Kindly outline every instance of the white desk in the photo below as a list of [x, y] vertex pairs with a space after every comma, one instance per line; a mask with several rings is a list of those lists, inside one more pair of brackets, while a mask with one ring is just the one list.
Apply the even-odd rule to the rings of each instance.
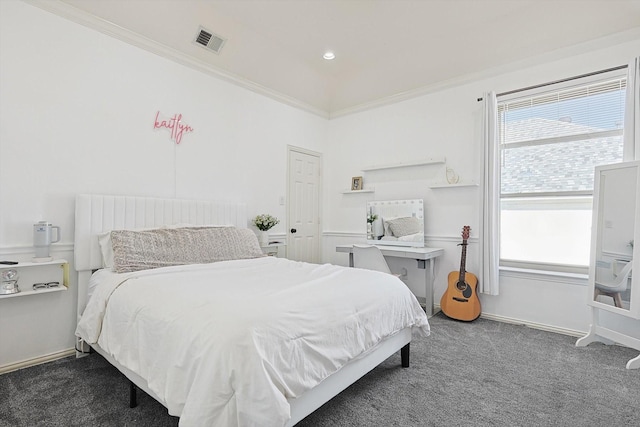
[[[385, 257], [407, 258], [416, 260], [418, 269], [424, 270], [424, 277], [426, 293], [426, 314], [429, 316], [435, 315], [433, 290], [434, 286], [434, 263], [436, 258], [444, 253], [444, 249], [440, 248], [420, 247], [412, 247], [392, 246], [376, 245]], [[349, 266], [353, 268], [353, 245], [340, 245], [335, 247], [337, 252], [349, 253]]]

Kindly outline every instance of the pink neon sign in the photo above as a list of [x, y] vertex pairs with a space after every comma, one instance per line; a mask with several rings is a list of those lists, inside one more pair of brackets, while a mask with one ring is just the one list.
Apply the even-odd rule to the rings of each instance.
[[182, 123], [182, 114], [176, 114], [171, 118], [167, 120], [160, 120], [159, 117], [160, 113], [159, 110], [156, 114], [154, 125], [154, 129], [165, 128], [170, 130], [170, 139], [176, 143], [176, 144], [180, 144], [184, 133], [192, 132], [194, 129], [190, 126]]

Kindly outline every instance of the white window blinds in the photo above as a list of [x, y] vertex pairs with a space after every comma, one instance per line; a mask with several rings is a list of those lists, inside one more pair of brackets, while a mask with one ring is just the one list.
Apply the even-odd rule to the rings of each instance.
[[591, 194], [593, 187], [593, 168], [597, 165], [622, 161], [622, 133], [624, 112], [626, 77], [617, 77], [572, 87], [566, 87], [550, 91], [531, 93], [506, 100], [498, 99], [498, 127], [502, 163], [501, 186], [502, 197], [526, 197], [545, 194], [566, 195]]

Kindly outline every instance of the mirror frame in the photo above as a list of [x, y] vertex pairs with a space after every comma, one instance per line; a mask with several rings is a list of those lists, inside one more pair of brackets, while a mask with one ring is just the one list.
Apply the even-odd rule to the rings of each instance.
[[636, 168], [636, 192], [640, 187], [640, 160], [595, 167], [592, 219], [591, 244], [588, 284], [588, 305], [636, 319], [640, 319], [640, 250], [636, 242], [640, 242], [640, 195], [636, 195], [634, 219], [634, 230], [633, 234], [634, 244], [632, 252], [632, 259], [633, 265], [631, 275], [631, 288], [629, 301], [630, 303], [629, 310], [600, 302], [594, 299], [596, 271], [598, 259], [598, 246], [602, 231], [601, 218], [602, 210], [601, 206], [604, 195], [601, 190], [601, 178], [604, 172], [629, 168]]
[[398, 205], [413, 205], [412, 211], [422, 224], [422, 232], [423, 236], [422, 241], [418, 242], [391, 240], [383, 240], [369, 239], [368, 233], [366, 237], [366, 243], [381, 246], [392, 246], [415, 247], [425, 247], [424, 230], [425, 232], [424, 213], [424, 201], [421, 199], [404, 199], [402, 200], [390, 200], [370, 201], [366, 203], [366, 214], [368, 219], [371, 206]]

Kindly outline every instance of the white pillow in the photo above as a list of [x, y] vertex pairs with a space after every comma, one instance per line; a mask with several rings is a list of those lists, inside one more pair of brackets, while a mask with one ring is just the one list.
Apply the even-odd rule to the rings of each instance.
[[390, 222], [398, 218], [399, 217], [387, 217], [389, 218], [384, 218], [382, 219], [383, 221], [384, 235], [387, 236], [393, 236], [393, 234], [390, 229], [389, 226], [390, 226]]
[[414, 217], [402, 217], [392, 220], [388, 221], [390, 231], [393, 236], [397, 237], [401, 237], [419, 233], [423, 232], [423, 226], [421, 222], [418, 218]]
[[112, 268], [114, 261], [114, 255], [112, 247], [111, 238], [111, 233], [109, 230], [108, 232], [102, 233], [98, 235], [98, 240], [102, 256], [102, 264], [103, 268]]

